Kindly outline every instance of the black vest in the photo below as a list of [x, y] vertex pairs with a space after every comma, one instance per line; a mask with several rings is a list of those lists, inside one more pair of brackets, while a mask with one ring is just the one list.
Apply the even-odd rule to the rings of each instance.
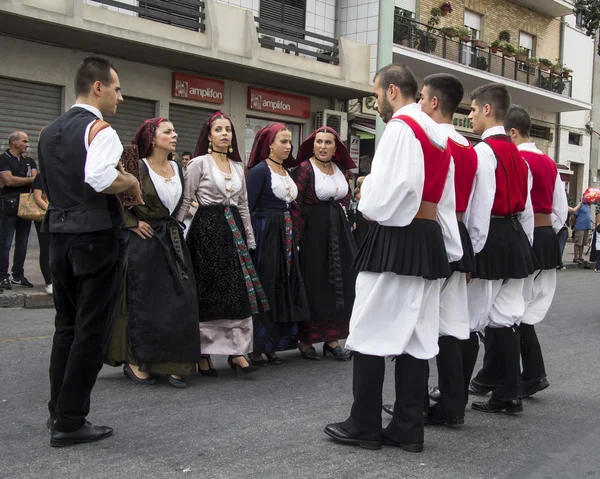
[[54, 233], [86, 233], [120, 227], [122, 223], [121, 207], [116, 196], [97, 192], [85, 182], [85, 167], [87, 152], [84, 142], [85, 131], [88, 125], [98, 117], [82, 107], [73, 107], [44, 128], [40, 136], [38, 158], [44, 191], [47, 195], [50, 207], [42, 225], [42, 230]]

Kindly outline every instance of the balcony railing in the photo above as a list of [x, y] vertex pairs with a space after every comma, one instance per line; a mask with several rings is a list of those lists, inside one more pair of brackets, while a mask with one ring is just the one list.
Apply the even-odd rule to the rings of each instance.
[[257, 24], [257, 30], [261, 47], [274, 50], [276, 48], [290, 54], [303, 56], [317, 59], [317, 61], [339, 65], [339, 42], [337, 39], [306, 31], [295, 27], [259, 17], [254, 17]]
[[565, 77], [560, 73], [553, 73], [503, 55], [502, 53], [493, 53], [491, 49], [474, 46], [469, 42], [457, 41], [445, 35], [441, 30], [415, 21], [396, 13], [394, 27], [394, 43], [467, 66], [549, 91], [571, 97], [572, 93], [572, 76]]
[[200, 0], [98, 0], [94, 0], [95, 3], [117, 8], [131, 12], [141, 18], [145, 18], [157, 22], [195, 31], [205, 32], [205, 24], [204, 1]]

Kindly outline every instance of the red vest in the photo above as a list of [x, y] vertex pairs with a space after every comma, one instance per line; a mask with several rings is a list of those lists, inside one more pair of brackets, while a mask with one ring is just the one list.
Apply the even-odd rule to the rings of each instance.
[[478, 165], [478, 159], [477, 154], [472, 145], [464, 146], [449, 138], [449, 147], [455, 166], [455, 174], [454, 181], [455, 185], [456, 207], [456, 212], [462, 213], [466, 211], [472, 190]]
[[483, 141], [492, 148], [497, 160], [497, 165], [495, 173], [496, 183], [496, 189], [494, 201], [491, 214], [495, 216], [504, 216], [516, 214], [524, 211], [526, 201], [528, 194], [528, 170], [525, 162], [517, 148], [506, 135], [494, 135]]
[[404, 115], [399, 115], [393, 118], [403, 121], [410, 127], [421, 145], [424, 157], [424, 185], [422, 197], [422, 201], [438, 204], [442, 196], [450, 165], [451, 155], [449, 148], [443, 148], [433, 143], [419, 123], [411, 117]]
[[520, 153], [529, 166], [533, 178], [533, 182], [531, 192], [531, 199], [534, 213], [552, 214], [553, 197], [558, 171], [556, 164], [548, 155], [529, 151], [525, 151], [521, 150]]

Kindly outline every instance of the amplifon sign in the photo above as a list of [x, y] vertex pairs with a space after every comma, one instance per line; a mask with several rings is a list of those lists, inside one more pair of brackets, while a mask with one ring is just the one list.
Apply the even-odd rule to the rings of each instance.
[[257, 88], [248, 87], [248, 108], [254, 110], [291, 116], [306, 118], [310, 118], [311, 112], [311, 101], [309, 97], [295, 95]]
[[224, 103], [224, 81], [173, 72], [172, 93], [173, 97], [181, 98], [198, 101], [220, 104]]

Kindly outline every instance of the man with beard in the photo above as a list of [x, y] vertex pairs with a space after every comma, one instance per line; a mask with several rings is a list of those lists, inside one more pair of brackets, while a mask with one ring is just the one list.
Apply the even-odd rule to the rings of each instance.
[[[373, 161], [371, 173], [363, 183], [359, 210], [373, 222], [355, 260], [355, 268], [359, 270], [356, 286], [356, 296], [346, 347], [354, 351], [353, 374], [354, 401], [348, 420], [328, 425], [324, 432], [336, 441], [370, 449], [380, 449], [382, 444], [396, 446], [411, 452], [422, 452], [424, 439], [423, 419], [427, 361], [438, 353], [439, 297], [442, 279], [451, 275], [448, 260], [455, 261], [461, 258], [462, 251], [455, 213], [454, 176], [446, 135], [415, 101], [418, 85], [412, 71], [404, 65], [388, 65], [375, 75], [374, 95], [378, 112], [387, 125]], [[385, 356], [395, 356], [395, 376], [396, 398], [393, 419], [382, 432], [382, 391], [385, 369]], [[445, 247], [443, 227], [450, 240]]]

